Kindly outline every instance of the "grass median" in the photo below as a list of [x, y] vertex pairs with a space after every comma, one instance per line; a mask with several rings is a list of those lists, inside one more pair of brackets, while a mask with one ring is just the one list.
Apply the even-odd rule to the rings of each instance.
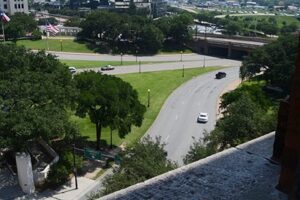
[[[73, 66], [79, 69], [90, 68], [102, 67], [108, 65], [117, 66], [121, 66], [121, 61], [97, 61], [79, 60], [59, 60], [63, 63], [64, 63], [69, 66]], [[133, 61], [122, 61], [122, 65], [126, 66], [131, 65], [137, 65], [140, 63]], [[141, 64], [162, 63], [168, 62], [170, 61], [142, 61]]]
[[[182, 70], [163, 71], [155, 72], [150, 72], [139, 74], [131, 74], [117, 75], [125, 81], [129, 82], [133, 87], [138, 92], [141, 103], [147, 106], [148, 100], [148, 89], [150, 89], [150, 106], [145, 113], [143, 123], [141, 127], [132, 127], [132, 131], [123, 139], [118, 136], [117, 131], [113, 131], [113, 145], [117, 146], [124, 142], [128, 145], [132, 144], [140, 139], [155, 120], [163, 104], [167, 98], [174, 90], [185, 82], [191, 79], [196, 76], [212, 71], [220, 69], [220, 67], [210, 67], [206, 68], [201, 68], [185, 69], [185, 75], [186, 76], [182, 77]], [[96, 141], [95, 125], [91, 123], [88, 117], [84, 118], [80, 118], [76, 116], [72, 116], [72, 120], [78, 125], [82, 136], [86, 136], [92, 141]], [[107, 128], [102, 128], [102, 135], [101, 139], [106, 141], [107, 144], [110, 144], [110, 130]]]

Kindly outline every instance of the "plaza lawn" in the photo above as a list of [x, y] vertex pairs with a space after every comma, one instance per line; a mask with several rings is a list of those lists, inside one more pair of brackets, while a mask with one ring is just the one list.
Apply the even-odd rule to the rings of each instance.
[[47, 45], [49, 48], [49, 50], [52, 51], [61, 51], [61, 43], [62, 45], [62, 51], [67, 52], [72, 52], [89, 53], [93, 53], [93, 50], [89, 49], [88, 46], [90, 44], [83, 42], [77, 42], [73, 40], [68, 39], [62, 40], [62, 44], [59, 39], [48, 39], [48, 45], [47, 44], [47, 40], [45, 39], [41, 40], [37, 40], [35, 41], [29, 40], [21, 40], [17, 41], [17, 45], [22, 45], [28, 48], [36, 50], [47, 50]]
[[[59, 60], [63, 63], [64, 63], [69, 66], [73, 66], [79, 69], [88, 68], [93, 68], [107, 66], [105, 65], [119, 66], [121, 65], [121, 62], [119, 61], [97, 61], [79, 60]], [[123, 61], [122, 63], [123, 63], [122, 65], [126, 66], [127, 65], [138, 65], [138, 62], [132, 61]], [[167, 62], [169, 61], [142, 61], [141, 64], [159, 63]]]
[[[118, 137], [117, 131], [113, 131], [113, 144], [117, 146], [124, 142], [128, 145], [131, 145], [135, 142], [139, 140], [151, 125], [154, 121], [167, 97], [180, 85], [194, 77], [211, 71], [220, 69], [220, 67], [210, 67], [206, 68], [201, 68], [185, 69], [185, 77], [182, 77], [182, 70], [163, 71], [155, 72], [150, 72], [139, 74], [131, 74], [117, 75], [125, 81], [129, 82], [138, 92], [140, 101], [145, 105], [147, 105], [148, 93], [148, 89], [150, 89], [150, 106], [147, 110], [145, 114], [143, 123], [141, 127], [133, 127], [131, 132], [126, 137], [122, 139]], [[82, 136], [87, 136], [89, 140], [96, 141], [95, 125], [91, 123], [88, 117], [84, 118], [83, 119], [73, 115], [71, 118], [79, 127]], [[103, 128], [101, 140], [105, 140], [107, 144], [110, 144], [110, 132], [108, 128]]]

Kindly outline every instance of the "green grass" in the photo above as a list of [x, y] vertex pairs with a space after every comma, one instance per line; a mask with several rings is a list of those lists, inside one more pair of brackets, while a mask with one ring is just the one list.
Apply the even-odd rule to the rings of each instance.
[[[88, 43], [81, 42], [77, 42], [73, 40], [67, 39], [66, 40], [62, 40], [62, 50], [66, 52], [70, 52], [89, 53], [93, 53], [93, 51], [92, 50], [88, 48]], [[38, 50], [47, 50], [47, 40], [45, 39], [43, 40], [38, 40], [34, 41], [30, 40], [21, 40], [17, 41], [17, 45], [22, 45], [26, 47], [27, 48]], [[48, 44], [50, 52], [51, 51], [61, 51], [61, 44], [60, 40], [56, 39], [48, 39]]]
[[[124, 142], [128, 145], [130, 145], [139, 140], [151, 125], [154, 121], [158, 114], [164, 102], [167, 98], [176, 88], [192, 78], [199, 75], [215, 70], [220, 69], [220, 67], [211, 67], [207, 68], [201, 68], [185, 69], [185, 77], [182, 77], [182, 70], [163, 71], [157, 72], [151, 72], [139, 74], [131, 74], [119, 75], [123, 80], [130, 83], [137, 91], [139, 95], [139, 98], [142, 104], [147, 105], [147, 101], [148, 97], [147, 90], [150, 89], [150, 97], [151, 95], [150, 105], [145, 114], [143, 123], [141, 127], [133, 127], [131, 132], [123, 139], [119, 138], [116, 131], [113, 132], [113, 144], [117, 146]], [[88, 117], [84, 118], [83, 119], [75, 116], [70, 117], [79, 127], [82, 136], [86, 136], [92, 141], [96, 141], [95, 125], [91, 123]], [[110, 132], [108, 128], [102, 128], [102, 135], [101, 139], [105, 140], [107, 144], [109, 144], [110, 138]]]
[[283, 24], [283, 22], [286, 22], [287, 25], [294, 23], [298, 25], [299, 28], [300, 26], [300, 21], [295, 18], [296, 17], [286, 16], [279, 16], [275, 15], [277, 16], [243, 16], [238, 18], [243, 18], [248, 17], [253, 18], [253, 21], [249, 23], [255, 23], [255, 20], [254, 20], [256, 17], [256, 20], [272, 18], [275, 18], [277, 20], [277, 24], [278, 28], [282, 28]]
[[[102, 67], [108, 65], [116, 66], [120, 66], [121, 64], [122, 63], [120, 61], [97, 61], [79, 60], [59, 60], [63, 63], [64, 63], [69, 66], [73, 66], [80, 69], [81, 68], [89, 68]], [[131, 61], [124, 61], [122, 62], [124, 66], [129, 65], [137, 65], [138, 63], [139, 62]], [[167, 62], [169, 61], [144, 61], [140, 63], [143, 64], [158, 63], [162, 63]]]

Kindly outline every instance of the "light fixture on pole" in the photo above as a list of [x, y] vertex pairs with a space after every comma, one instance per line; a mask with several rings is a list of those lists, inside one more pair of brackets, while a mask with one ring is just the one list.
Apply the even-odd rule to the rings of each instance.
[[150, 89], [148, 89], [148, 103], [147, 107], [150, 107]]
[[184, 51], [180, 51], [181, 57], [180, 61], [182, 62], [182, 58], [183, 54], [182, 56], [183, 52]]
[[123, 58], [123, 53], [122, 52], [120, 53], [121, 59], [121, 65], [123, 65], [123, 60], [122, 56]]

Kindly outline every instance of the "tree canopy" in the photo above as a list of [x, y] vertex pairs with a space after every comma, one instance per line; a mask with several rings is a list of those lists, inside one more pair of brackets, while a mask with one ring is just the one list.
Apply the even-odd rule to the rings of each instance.
[[10, 38], [17, 39], [17, 38], [26, 36], [26, 34], [33, 33], [31, 32], [37, 31], [37, 22], [35, 21], [33, 16], [25, 14], [26, 13], [16, 13], [10, 17], [12, 19], [9, 21], [10, 22], [5, 24], [5, 34], [7, 38]]
[[160, 138], [156, 138], [155, 140], [151, 140], [149, 136], [148, 136], [132, 148], [125, 151], [119, 172], [107, 178], [104, 182], [104, 188], [105, 186], [104, 194], [108, 194], [121, 189], [125, 188], [129, 186], [146, 180], [169, 171], [176, 168], [176, 164], [169, 161], [166, 157], [167, 155], [164, 149], [164, 144], [161, 143]]
[[240, 75], [242, 79], [251, 78], [255, 76], [259, 73], [263, 72], [262, 79], [267, 81], [267, 83], [280, 88], [287, 94], [289, 91], [291, 82], [292, 74], [294, 70], [297, 51], [298, 41], [296, 37], [291, 35], [287, 35], [282, 37], [275, 41], [260, 48], [256, 49], [244, 60], [240, 69]]
[[49, 54], [48, 55], [43, 52], [34, 53], [14, 45], [0, 44], [0, 142], [0, 147], [11, 147], [17, 150], [23, 148], [27, 140], [32, 139], [37, 137], [41, 137], [45, 140], [63, 138], [70, 133], [73, 129], [68, 120], [66, 109], [71, 103], [72, 99], [76, 93], [72, 79], [67, 67], [59, 62], [56, 58]]
[[119, 52], [126, 51], [145, 53], [156, 53], [161, 47], [166, 39], [171, 39], [178, 44], [182, 44], [191, 38], [191, 31], [189, 27], [193, 22], [193, 18], [188, 14], [181, 14], [168, 17], [163, 17], [155, 21], [145, 17], [140, 16], [116, 13], [104, 11], [96, 11], [88, 15], [86, 19], [81, 23], [82, 31], [80, 34], [82, 37], [87, 38], [105, 43], [108, 43], [108, 46], [113, 47]]
[[79, 91], [79, 95], [77, 99], [77, 103], [76, 114], [81, 117], [85, 117], [87, 113], [91, 120], [96, 125], [97, 147], [98, 150], [100, 146], [101, 132], [102, 127], [109, 127], [112, 129], [117, 129], [120, 137], [123, 137], [131, 131], [131, 125], [141, 126], [144, 114], [146, 110], [145, 106], [139, 102], [137, 93], [130, 84], [114, 76], [106, 75], [90, 71], [88, 72], [84, 72], [75, 76], [76, 84]]

